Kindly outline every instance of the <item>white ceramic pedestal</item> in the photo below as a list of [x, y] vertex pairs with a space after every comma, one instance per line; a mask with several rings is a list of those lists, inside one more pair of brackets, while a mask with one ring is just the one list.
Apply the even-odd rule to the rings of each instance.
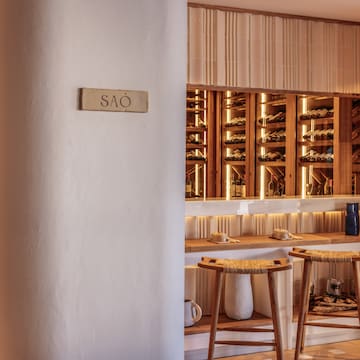
[[224, 310], [225, 309], [226, 316], [232, 319], [241, 320], [247, 319], [251, 317], [254, 309], [252, 287], [250, 274], [230, 274], [226, 274], [225, 283]]

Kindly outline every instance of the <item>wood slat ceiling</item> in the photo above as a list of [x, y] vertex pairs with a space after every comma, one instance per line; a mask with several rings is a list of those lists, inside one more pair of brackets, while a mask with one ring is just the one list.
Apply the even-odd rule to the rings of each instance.
[[278, 0], [196, 0], [192, 0], [188, 2], [196, 3], [247, 9], [279, 13], [313, 17], [351, 21], [360, 22], [360, 0], [304, 0], [300, 1]]

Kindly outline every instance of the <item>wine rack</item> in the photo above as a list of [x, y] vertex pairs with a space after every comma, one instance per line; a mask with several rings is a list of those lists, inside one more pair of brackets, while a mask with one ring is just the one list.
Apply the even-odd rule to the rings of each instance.
[[299, 171], [298, 178], [298, 193], [302, 195], [332, 195], [334, 191], [334, 175], [333, 171], [334, 157], [334, 97], [309, 96], [303, 95], [298, 97], [298, 116], [297, 120], [298, 128], [298, 167]]
[[206, 172], [207, 150], [208, 141], [207, 137], [208, 127], [208, 90], [190, 89], [187, 91], [186, 106], [186, 161], [185, 198], [194, 198], [201, 197], [206, 195]]
[[322, 196], [346, 194], [360, 194], [360, 98], [314, 95], [279, 94], [270, 92], [250, 93], [234, 89], [224, 90], [203, 89], [189, 87], [187, 92], [186, 109], [186, 163], [185, 196], [190, 199], [203, 198], [215, 198], [238, 199], [251, 196], [256, 196], [261, 198], [299, 195], [304, 196]]
[[294, 125], [294, 106], [290, 104], [294, 96], [281, 94], [262, 93], [256, 95], [256, 194], [261, 198], [288, 195], [293, 195], [294, 187], [288, 179], [293, 177], [294, 168], [294, 164], [292, 160], [293, 155], [293, 146], [291, 146], [295, 133], [288, 128]]
[[223, 109], [222, 122], [222, 141], [223, 145], [222, 150], [223, 172], [223, 194], [227, 199], [247, 197], [247, 185], [249, 184], [248, 169], [249, 161], [250, 163], [248, 146], [249, 142], [249, 94], [233, 91], [225, 91], [223, 94], [223, 100], [222, 105]]

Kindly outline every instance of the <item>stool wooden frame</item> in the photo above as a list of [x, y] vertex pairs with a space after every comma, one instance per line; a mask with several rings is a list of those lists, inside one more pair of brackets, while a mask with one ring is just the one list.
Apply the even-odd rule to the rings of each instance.
[[[359, 272], [360, 252], [354, 251], [338, 251], [316, 250], [308, 250], [300, 248], [294, 248], [288, 255], [304, 259], [304, 265], [300, 298], [297, 333], [296, 340], [295, 355], [294, 359], [298, 360], [300, 355], [304, 348], [305, 330], [305, 326], [312, 326], [333, 328], [360, 329], [360, 325], [339, 324], [310, 321], [307, 318], [309, 310], [310, 288], [311, 284], [310, 279], [313, 262], [338, 263], [351, 263], [353, 272], [354, 279], [355, 295], [358, 303], [357, 312], [357, 316], [346, 316], [349, 317], [356, 317], [360, 320], [359, 293]], [[327, 313], [322, 316], [330, 317], [331, 316], [338, 316]], [[321, 316], [323, 314], [317, 314], [317, 316]]]
[[[222, 259], [203, 257], [197, 266], [216, 271], [215, 281], [211, 309], [211, 323], [208, 354], [208, 360], [212, 360], [214, 355], [215, 344], [237, 345], [244, 346], [273, 346], [276, 352], [276, 356], [277, 360], [284, 360], [283, 353], [277, 297], [275, 291], [275, 285], [274, 272], [290, 269], [292, 267], [287, 258], [271, 260], [236, 260]], [[222, 287], [225, 273], [252, 274], [263, 274], [267, 273], [268, 277], [268, 283], [270, 299], [273, 329], [268, 329], [262, 328], [228, 327], [220, 329], [224, 331], [255, 332], [274, 332], [274, 341], [260, 341], [222, 340], [216, 341], [216, 334], [218, 322], [221, 294]]]

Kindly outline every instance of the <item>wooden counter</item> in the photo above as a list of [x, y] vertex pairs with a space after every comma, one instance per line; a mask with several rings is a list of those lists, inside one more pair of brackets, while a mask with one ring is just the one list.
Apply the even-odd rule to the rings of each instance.
[[265, 235], [257, 236], [251, 236], [231, 237], [240, 241], [239, 242], [220, 244], [213, 243], [205, 239], [189, 239], [185, 240], [185, 253], [231, 250], [251, 249], [272, 248], [304, 246], [321, 245], [356, 243], [360, 243], [360, 236], [354, 236], [346, 235], [342, 232], [336, 233], [328, 233], [306, 234], [293, 234], [302, 238], [301, 239], [283, 240], [277, 240]]

